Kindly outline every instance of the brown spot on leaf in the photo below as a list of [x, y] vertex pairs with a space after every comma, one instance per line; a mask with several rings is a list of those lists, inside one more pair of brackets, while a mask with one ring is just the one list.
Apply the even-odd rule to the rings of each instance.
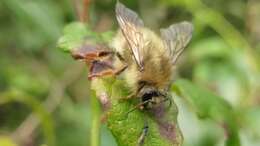
[[151, 109], [153, 114], [155, 115], [153, 116], [157, 119], [163, 118], [164, 117], [166, 112], [165, 108], [163, 104], [160, 104], [160, 105], [156, 107]]
[[175, 121], [170, 120], [168, 116], [170, 116], [168, 112], [169, 109], [168, 108], [166, 105], [167, 104], [160, 104], [160, 105], [152, 109], [151, 109], [150, 113], [152, 113], [157, 123], [158, 123], [160, 134], [171, 142], [174, 143], [176, 143], [176, 127], [175, 123], [172, 123]]
[[175, 130], [176, 128], [174, 124], [166, 122], [158, 122], [159, 126], [160, 134], [166, 138], [170, 141], [174, 143], [175, 141], [176, 143], [176, 130]]
[[103, 111], [107, 111], [111, 106], [111, 102], [107, 93], [105, 92], [103, 92], [99, 95], [98, 96], [99, 100], [102, 106]]
[[108, 115], [107, 111], [109, 110], [111, 106], [111, 102], [107, 93], [106, 92], [102, 92], [101, 94], [97, 96], [102, 106], [102, 109], [103, 113], [101, 117], [101, 122], [104, 123], [107, 121]]

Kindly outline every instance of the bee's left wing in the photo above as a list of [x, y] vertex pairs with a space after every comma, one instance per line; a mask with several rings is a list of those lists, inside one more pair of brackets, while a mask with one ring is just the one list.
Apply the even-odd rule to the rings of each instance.
[[183, 22], [175, 24], [174, 24], [165, 29], [161, 29], [161, 36], [164, 42], [166, 48], [170, 54], [171, 60], [172, 58], [172, 63], [175, 64], [178, 58], [191, 39], [192, 36], [193, 26], [191, 23], [187, 22]]
[[116, 7], [116, 17], [122, 32], [130, 48], [134, 58], [140, 70], [143, 70], [143, 54], [142, 50], [144, 46], [144, 40], [143, 35], [141, 31], [141, 28], [144, 27], [144, 23], [143, 22], [138, 16], [135, 12], [127, 8], [122, 4], [119, 2], [117, 2]]

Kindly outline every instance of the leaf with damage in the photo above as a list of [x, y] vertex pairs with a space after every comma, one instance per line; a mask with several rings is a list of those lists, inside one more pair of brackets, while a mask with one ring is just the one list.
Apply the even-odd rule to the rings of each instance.
[[108, 127], [111, 131], [115, 138], [119, 146], [136, 146], [145, 124], [145, 118], [148, 119], [148, 125], [149, 127], [147, 135], [144, 142], [144, 146], [179, 146], [182, 144], [183, 138], [177, 122], [178, 111], [176, 106], [173, 102], [170, 107], [168, 102], [166, 102], [157, 107], [150, 110], [141, 110], [137, 109], [129, 113], [128, 112], [136, 106], [140, 102], [138, 98], [130, 99], [127, 100], [121, 99], [129, 94], [129, 90], [125, 85], [124, 81], [119, 79], [109, 78], [105, 78], [103, 79], [92, 79], [92, 87], [96, 92], [97, 97], [99, 98], [105, 110], [104, 112], [106, 119], [106, 123]]

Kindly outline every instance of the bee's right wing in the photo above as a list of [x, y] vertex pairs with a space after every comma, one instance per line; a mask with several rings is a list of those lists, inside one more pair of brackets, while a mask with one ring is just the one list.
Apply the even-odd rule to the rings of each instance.
[[122, 32], [130, 48], [134, 58], [140, 70], [143, 70], [143, 54], [142, 50], [144, 46], [144, 40], [143, 35], [141, 31], [141, 28], [144, 27], [143, 21], [141, 20], [135, 12], [127, 8], [122, 4], [119, 2], [117, 2], [116, 7], [116, 17]]
[[191, 23], [187, 22], [182, 22], [180, 23], [174, 24], [165, 29], [161, 29], [161, 36], [164, 42], [165, 46], [169, 53], [172, 60], [172, 63], [175, 64], [178, 58], [191, 39], [192, 36], [193, 26]]

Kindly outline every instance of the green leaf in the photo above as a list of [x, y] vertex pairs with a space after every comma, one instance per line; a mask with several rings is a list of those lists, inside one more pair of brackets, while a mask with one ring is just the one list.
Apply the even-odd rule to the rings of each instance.
[[78, 146], [84, 146], [89, 145], [89, 140], [88, 136], [85, 135], [90, 132], [90, 126], [91, 128], [90, 121], [90, 117], [91, 113], [90, 108], [87, 104], [87, 102], [83, 102], [75, 104], [70, 98], [64, 98], [55, 115], [55, 121], [56, 135], [57, 140], [56, 145], [57, 146], [73, 145]]
[[196, 61], [205, 58], [213, 57], [222, 58], [227, 58], [231, 56], [232, 54], [232, 48], [229, 47], [221, 38], [217, 37], [212, 37], [210, 38], [204, 39], [195, 43], [191, 49], [190, 54], [191, 59]]
[[250, 86], [249, 81], [247, 77], [243, 72], [243, 71], [239, 69], [234, 65], [231, 63], [227, 61], [223, 61], [217, 60], [219, 61], [204, 60], [194, 66], [193, 75], [192, 77], [195, 82], [200, 85], [205, 85], [205, 86], [209, 85], [214, 88], [215, 91], [224, 98], [230, 103], [235, 106], [239, 105], [242, 99], [247, 96], [249, 91], [250, 91], [249, 86]]
[[[63, 16], [60, 15], [60, 9], [59, 5], [56, 5], [55, 2], [47, 0], [48, 1], [38, 1], [16, 0], [2, 0], [0, 3], [4, 5], [3, 7], [9, 11], [6, 11], [8, 17], [4, 17], [7, 21], [7, 25], [3, 33], [1, 29], [1, 34], [3, 34], [4, 39], [11, 40], [15, 40], [15, 44], [20, 47], [18, 49], [23, 49], [29, 51], [39, 51], [42, 47], [46, 48], [46, 45], [53, 45], [53, 42], [60, 36], [63, 20]], [[14, 18], [16, 21], [9, 21], [9, 18]], [[1, 11], [1, 14], [5, 12]]]
[[176, 81], [172, 88], [172, 90], [185, 99], [192, 107], [199, 117], [204, 118], [208, 118], [222, 125], [225, 129], [227, 136], [226, 145], [229, 146], [239, 146], [240, 144], [239, 138], [238, 135], [238, 128], [236, 119], [235, 114], [232, 108], [223, 98], [219, 97], [208, 91], [195, 85], [189, 81], [181, 79]]
[[58, 47], [64, 50], [69, 52], [73, 49], [81, 45], [84, 41], [84, 37], [93, 33], [93, 31], [92, 33], [85, 24], [79, 22], [75, 22], [66, 26], [63, 31], [64, 35], [59, 39], [58, 43]]
[[240, 115], [240, 119], [243, 120], [242, 125], [243, 123], [243, 127], [249, 131], [253, 138], [254, 138], [258, 140], [260, 139], [260, 124], [259, 126], [260, 120], [260, 108], [259, 106], [257, 107], [251, 107], [244, 109], [242, 109]]
[[[144, 127], [145, 119], [147, 119], [149, 128], [147, 136], [145, 140], [144, 146], [178, 146], [182, 144], [182, 134], [179, 128], [177, 121], [177, 115], [178, 113], [176, 105], [174, 103], [168, 108], [168, 102], [165, 102], [162, 107], [155, 108], [156, 111], [161, 109], [162, 113], [158, 113], [155, 111], [148, 111], [136, 109], [128, 114], [127, 113], [137, 105], [141, 101], [137, 98], [133, 99], [121, 99], [129, 95], [129, 88], [125, 87], [125, 83], [121, 80], [116, 80], [109, 78], [105, 79], [96, 79], [92, 81], [92, 87], [96, 92], [97, 98], [107, 93], [109, 100], [109, 107], [106, 113], [107, 119], [107, 126], [110, 130], [114, 136], [119, 146], [132, 146], [136, 145]], [[162, 108], [166, 106], [167, 108]]]
[[58, 47], [62, 49], [67, 52], [71, 52], [74, 49], [82, 45], [86, 42], [90, 42], [94, 44], [102, 43], [106, 43], [113, 37], [114, 33], [111, 31], [109, 31], [98, 34], [90, 29], [90, 27], [80, 22], [73, 22], [65, 27], [63, 31], [63, 35], [64, 34], [59, 40], [58, 43]]

